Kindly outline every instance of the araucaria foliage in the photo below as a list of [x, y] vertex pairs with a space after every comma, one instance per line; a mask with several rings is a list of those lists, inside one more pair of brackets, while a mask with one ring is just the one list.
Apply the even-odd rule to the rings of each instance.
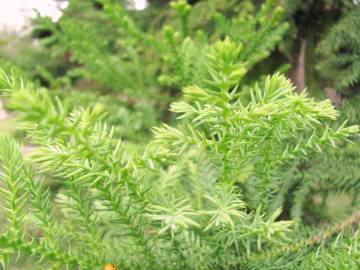
[[[163, 125], [154, 129], [155, 136], [142, 154], [132, 152], [111, 134], [113, 130], [100, 121], [104, 112], [99, 108], [69, 111], [60, 101], [53, 100], [44, 92], [14, 76], [1, 73], [0, 81], [2, 90], [9, 100], [9, 107], [20, 112], [24, 129], [31, 140], [40, 147], [31, 153], [27, 162], [22, 158], [21, 149], [17, 143], [6, 137], [1, 138], [1, 172], [3, 205], [9, 225], [1, 239], [4, 260], [15, 251], [30, 253], [56, 268], [65, 266], [76, 269], [98, 269], [110, 260], [125, 269], [193, 269], [228, 268], [237, 264], [241, 256], [282, 244], [289, 240], [287, 236], [292, 227], [292, 221], [276, 221], [282, 210], [278, 209], [267, 215], [264, 211], [271, 182], [271, 172], [283, 162], [344, 138], [356, 133], [359, 127], [342, 125], [334, 131], [329, 124], [337, 118], [337, 113], [329, 101], [316, 102], [304, 93], [296, 94], [291, 84], [284, 76], [278, 74], [268, 77], [264, 84], [256, 85], [250, 92], [250, 101], [245, 103], [237, 91], [237, 83], [245, 73], [237, 59], [240, 49], [228, 38], [214, 43], [209, 53], [209, 74], [206, 88], [191, 86], [184, 88], [184, 100], [172, 104], [171, 110], [179, 114], [177, 127]], [[41, 180], [45, 177], [52, 177], [62, 182], [62, 189], [52, 202], [49, 191], [43, 190]], [[247, 190], [247, 186], [256, 184], [256, 190]], [[62, 211], [58, 215], [53, 212], [58, 208]]]
[[[6, 224], [0, 228], [0, 262], [4, 268], [26, 256], [45, 269], [101, 269], [112, 264], [120, 269], [176, 270], [239, 269], [292, 269], [292, 262], [300, 269], [309, 269], [313, 266], [323, 269], [354, 269], [359, 260], [358, 232], [340, 235], [333, 241], [333, 236], [356, 223], [359, 213], [339, 225], [309, 235], [302, 219], [303, 195], [294, 196], [290, 214], [282, 209], [292, 183], [281, 174], [283, 166], [302, 161], [319, 152], [333, 151], [337, 145], [351, 142], [360, 129], [341, 120], [337, 111], [329, 100], [317, 101], [304, 91], [298, 92], [287, 78], [279, 73], [258, 79], [257, 83], [246, 77], [253, 67], [268, 55], [288, 26], [280, 21], [281, 11], [272, 0], [267, 1], [256, 15], [247, 21], [239, 18], [228, 20], [219, 13], [214, 14], [217, 27], [208, 37], [202, 31], [191, 37], [194, 30], [188, 22], [192, 7], [183, 0], [171, 4], [179, 19], [181, 31], [177, 32], [169, 26], [164, 28], [162, 38], [141, 31], [122, 6], [110, 0], [101, 0], [104, 10], [101, 19], [118, 24], [120, 36], [128, 32], [127, 43], [109, 50], [107, 42], [90, 44], [93, 37], [86, 30], [95, 30], [85, 24], [79, 29], [69, 20], [60, 21], [55, 37], [58, 43], [73, 49], [73, 59], [80, 63], [72, 73], [101, 82], [111, 93], [122, 90], [121, 95], [139, 99], [141, 103], [157, 106], [161, 103], [157, 95], [165, 94], [171, 97], [170, 111], [178, 118], [153, 127], [150, 140], [144, 135], [144, 145], [134, 146], [130, 132], [126, 133], [130, 140], [121, 140], [118, 130], [107, 123], [106, 106], [98, 104], [86, 109], [75, 105], [73, 100], [57, 98], [54, 93], [25, 80], [15, 71], [0, 69], [0, 90], [9, 109], [17, 112], [19, 127], [35, 147], [29, 154], [22, 154], [21, 144], [9, 136], [0, 136], [0, 203]], [[311, 187], [305, 177], [297, 181], [297, 188], [307, 195]], [[159, 61], [154, 69], [142, 68], [141, 64], [151, 64], [152, 56]], [[122, 59], [114, 57], [118, 48], [126, 48]], [[328, 258], [336, 261], [335, 268], [328, 268]], [[162, 93], [156, 83], [170, 88]], [[46, 186], [49, 181], [56, 183], [56, 188]], [[52, 85], [62, 85], [56, 79]], [[144, 52], [147, 45], [151, 54]], [[345, 254], [352, 259], [344, 260]]]
[[[359, 28], [360, 24], [360, 7], [358, 6], [344, 15], [339, 22], [331, 28], [329, 32], [322, 41], [318, 49], [324, 58], [319, 67], [319, 68], [324, 70], [332, 76], [333, 76], [334, 84], [337, 90], [353, 90], [353, 92], [359, 88], [360, 76], [360, 32]], [[333, 74], [335, 70], [335, 76]]]

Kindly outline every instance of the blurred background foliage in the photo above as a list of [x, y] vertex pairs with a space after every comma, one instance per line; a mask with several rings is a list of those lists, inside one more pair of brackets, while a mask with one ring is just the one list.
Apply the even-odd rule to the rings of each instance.
[[[267, 5], [259, 10], [264, 1], [250, 0], [236, 0], [224, 1], [210, 0], [169, 3], [169, 1], [153, 0], [148, 2], [148, 7], [142, 11], [134, 10], [127, 2], [107, 0], [72, 0], [57, 23], [48, 18], [38, 15], [32, 22], [32, 30], [28, 35], [5, 34], [1, 37], [0, 54], [4, 70], [16, 69], [39, 86], [50, 89], [52, 94], [66, 100], [73, 107], [87, 107], [100, 103], [107, 109], [107, 123], [115, 126], [117, 135], [131, 144], [139, 145], [148, 140], [151, 127], [160, 122], [172, 122], [173, 116], [168, 110], [168, 105], [178, 98], [182, 87], [192, 84], [203, 85], [202, 78], [207, 69], [205, 48], [218, 39], [228, 36], [243, 47], [238, 57], [245, 60], [248, 74], [240, 86], [246, 96], [246, 88], [264, 75], [279, 71], [287, 73], [300, 90], [307, 86], [309, 94], [317, 98], [328, 97], [341, 109], [345, 118], [350, 118], [353, 123], [358, 123], [359, 114], [357, 93], [360, 87], [360, 7], [348, 0], [294, 0], [267, 1]], [[297, 200], [289, 204], [288, 198], [274, 202], [274, 206], [284, 206], [288, 215], [300, 219], [304, 210], [318, 214], [317, 209], [302, 209], [309, 202], [320, 196], [326, 202], [332, 193], [349, 192], [353, 198], [359, 180], [358, 163], [360, 153], [357, 145], [344, 144], [334, 151], [313, 156], [306, 161], [300, 160], [290, 166], [285, 166], [279, 174], [279, 181], [288, 197]], [[1, 123], [2, 130], [14, 133], [14, 121], [8, 120]], [[299, 177], [306, 178], [308, 181], [299, 181]], [[319, 165], [312, 170], [312, 163]]]
[[[359, 124], [360, 115], [360, 6], [349, 0], [281, 0], [277, 1], [247, 0], [193, 0], [172, 2], [161, 0], [149, 0], [147, 8], [141, 11], [133, 9], [126, 1], [104, 0], [71, 0], [58, 21], [54, 22], [48, 17], [39, 16], [32, 21], [32, 31], [22, 36], [6, 33], [0, 34], [0, 49], [1, 67], [6, 70], [15, 70], [40, 87], [47, 88], [52, 95], [66, 101], [70, 107], [91, 107], [100, 102], [107, 112], [106, 123], [115, 126], [116, 135], [134, 147], [141, 147], [151, 136], [150, 128], [161, 122], [171, 123], [175, 117], [168, 109], [170, 103], [179, 99], [182, 87], [190, 85], [208, 86], [208, 82], [202, 79], [207, 71], [207, 48], [217, 40], [229, 37], [242, 47], [238, 57], [248, 75], [240, 83], [241, 95], [248, 95], [247, 89], [266, 75], [279, 71], [288, 74], [300, 93], [306, 87], [309, 95], [317, 99], [327, 97], [340, 109], [341, 115], [338, 125], [345, 119], [350, 119], [351, 124]], [[350, 142], [343, 143], [336, 148], [302, 158], [280, 167], [273, 176], [273, 189], [284, 196], [276, 195], [268, 206], [270, 212], [279, 207], [284, 209], [282, 218], [287, 219], [291, 218], [310, 227], [339, 222], [359, 208], [358, 196], [360, 185], [360, 155], [359, 140], [355, 138]], [[5, 115], [0, 123], [0, 131], [23, 137], [15, 129], [16, 123]], [[256, 190], [256, 180], [246, 188]]]

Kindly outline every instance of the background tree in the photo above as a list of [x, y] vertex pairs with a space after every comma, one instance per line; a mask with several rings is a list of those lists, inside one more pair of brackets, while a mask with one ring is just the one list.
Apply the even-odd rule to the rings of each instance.
[[[359, 185], [358, 100], [356, 96], [358, 39], [358, 8], [348, 1], [182, 1], [151, 1], [147, 9], [138, 12], [125, 3], [111, 0], [73, 0], [57, 23], [41, 16], [34, 20], [34, 31], [13, 54], [5, 54], [0, 75], [0, 90], [6, 101], [6, 108], [17, 113], [20, 132], [15, 139], [36, 145], [30, 154], [23, 157], [19, 143], [6, 136], [0, 138], [0, 191], [3, 225], [0, 230], [0, 252], [3, 266], [13, 267], [13, 263], [43, 267], [58, 269], [100, 269], [110, 262], [122, 269], [263, 269], [284, 268], [357, 269], [359, 244], [358, 223], [360, 219], [357, 195]], [[341, 111], [340, 113], [329, 100], [317, 101], [325, 92]], [[278, 71], [291, 74], [296, 87], [284, 76]], [[29, 45], [34, 39], [39, 43], [35, 46]], [[302, 88], [309, 84], [308, 92]]]

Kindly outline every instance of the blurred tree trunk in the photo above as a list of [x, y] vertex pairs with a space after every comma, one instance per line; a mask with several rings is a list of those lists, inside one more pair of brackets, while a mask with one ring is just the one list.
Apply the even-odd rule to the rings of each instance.
[[296, 60], [295, 67], [293, 70], [292, 75], [292, 80], [297, 88], [297, 89], [300, 93], [305, 87], [305, 83], [306, 83], [305, 79], [306, 53], [307, 43], [307, 39], [303, 38], [305, 39], [301, 39], [301, 41], [299, 53]]

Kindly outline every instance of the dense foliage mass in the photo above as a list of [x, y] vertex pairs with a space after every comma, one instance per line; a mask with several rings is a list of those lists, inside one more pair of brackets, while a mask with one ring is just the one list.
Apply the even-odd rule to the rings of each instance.
[[[111, 265], [123, 269], [357, 269], [360, 261], [358, 222], [360, 218], [357, 196], [360, 185], [358, 127], [358, 98], [341, 102], [312, 98], [313, 91], [300, 88], [301, 68], [296, 64], [292, 73], [296, 86], [282, 73], [292, 67], [280, 60], [274, 66], [271, 62], [281, 54], [295, 54], [287, 48], [289, 42], [305, 40], [295, 15], [307, 9], [309, 4], [298, 1], [196, 1], [192, 5], [183, 0], [172, 1], [169, 6], [161, 1], [150, 1], [150, 7], [142, 12], [132, 10], [115, 0], [73, 0], [57, 23], [42, 17], [35, 19], [33, 35], [39, 39], [39, 46], [21, 53], [29, 56], [34, 62], [20, 61], [11, 57], [4, 61], [0, 70], [0, 92], [6, 102], [6, 108], [16, 114], [19, 132], [13, 136], [0, 134], [0, 268], [12, 269], [17, 263], [31, 270], [33, 266], [52, 269], [108, 269]], [[318, 50], [324, 58], [319, 65], [340, 73], [332, 87], [342, 93], [355, 93], [359, 78], [357, 68], [359, 37], [347, 28], [358, 24], [357, 8], [328, 27], [326, 36], [322, 37]], [[347, 4], [327, 2], [328, 11], [338, 4], [347, 11]], [[34, 145], [30, 153], [23, 153], [22, 143]], [[291, 36], [286, 32], [297, 27], [299, 36]], [[342, 106], [338, 111], [332, 102]], [[282, 5], [288, 8], [284, 15]]]

